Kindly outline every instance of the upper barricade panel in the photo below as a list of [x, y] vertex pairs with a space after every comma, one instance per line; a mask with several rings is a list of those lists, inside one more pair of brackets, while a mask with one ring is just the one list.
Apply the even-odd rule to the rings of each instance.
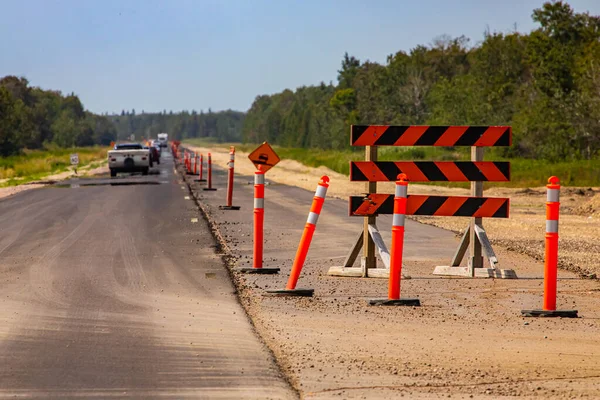
[[351, 125], [351, 146], [474, 146], [481, 147], [510, 146], [512, 142], [512, 128], [508, 126], [400, 126], [378, 125]]

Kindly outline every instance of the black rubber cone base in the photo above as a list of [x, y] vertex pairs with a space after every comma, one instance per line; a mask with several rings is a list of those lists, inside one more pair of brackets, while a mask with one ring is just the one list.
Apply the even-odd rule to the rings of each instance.
[[369, 300], [369, 305], [378, 306], [420, 306], [420, 299], [412, 299], [402, 298], [400, 299], [394, 299], [396, 300], [388, 299], [375, 299]]
[[522, 316], [529, 317], [550, 317], [573, 318], [578, 318], [578, 310], [552, 310], [554, 311], [548, 310], [522, 310], [521, 312]]
[[193, 181], [198, 182], [206, 182], [206, 179], [196, 179]]
[[312, 297], [314, 293], [314, 289], [298, 288], [300, 289], [288, 289], [272, 290], [268, 290], [266, 291], [267, 293], [279, 296], [285, 296], [308, 297]]
[[204, 191], [215, 191], [218, 189], [214, 188], [203, 188]]
[[237, 271], [248, 274], [278, 274], [280, 270], [279, 268], [239, 268]]
[[219, 209], [224, 210], [240, 210], [240, 206], [219, 206]]

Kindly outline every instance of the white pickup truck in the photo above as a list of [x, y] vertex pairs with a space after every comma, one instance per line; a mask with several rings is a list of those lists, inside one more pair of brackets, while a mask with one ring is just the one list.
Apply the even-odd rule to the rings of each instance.
[[149, 169], [151, 165], [151, 161], [150, 150], [137, 143], [128, 143], [124, 144], [119, 144], [115, 145], [114, 150], [108, 151], [108, 161], [111, 177], [116, 177], [117, 173], [122, 172], [142, 172], [143, 175], [148, 175]]

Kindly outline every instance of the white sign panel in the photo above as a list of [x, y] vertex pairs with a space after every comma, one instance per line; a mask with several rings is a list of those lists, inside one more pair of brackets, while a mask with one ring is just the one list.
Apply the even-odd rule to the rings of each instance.
[[70, 159], [71, 165], [77, 165], [79, 164], [79, 160], [78, 155], [77, 153], [70, 155]]
[[130, 140], [133, 141], [135, 140], [135, 135], [133, 134], [130, 135]]

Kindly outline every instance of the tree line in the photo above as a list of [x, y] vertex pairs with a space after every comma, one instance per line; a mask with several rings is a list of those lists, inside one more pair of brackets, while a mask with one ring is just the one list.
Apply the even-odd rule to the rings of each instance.
[[190, 138], [208, 138], [220, 142], [240, 142], [245, 113], [231, 110], [217, 112], [212, 112], [209, 108], [208, 112], [184, 111], [175, 113], [166, 111], [155, 113], [149, 113], [143, 112], [137, 115], [134, 109], [130, 111], [123, 110], [120, 115], [111, 115], [107, 117], [113, 123], [116, 129], [118, 139], [125, 140], [129, 138], [131, 134], [135, 135], [136, 140], [143, 138], [156, 138], [158, 133], [168, 133], [170, 139], [182, 140]]
[[243, 129], [243, 140], [247, 142], [268, 141], [282, 146], [344, 149], [349, 147], [349, 125], [354, 124], [444, 125], [513, 125], [513, 147], [503, 150], [504, 155], [554, 160], [598, 158], [600, 147], [600, 18], [586, 13], [576, 13], [565, 1], [545, 2], [542, 7], [533, 11], [532, 18], [540, 26], [528, 34], [486, 32], [482, 42], [471, 47], [465, 37], [439, 37], [429, 46], [418, 46], [408, 52], [400, 51], [387, 57], [385, 65], [368, 61], [363, 62], [347, 54], [343, 57], [337, 83], [323, 83], [256, 97], [247, 115]]
[[7, 156], [15, 154], [25, 148], [32, 149], [38, 149], [50, 145], [62, 147], [89, 146], [96, 144], [107, 145], [116, 138], [116, 129], [108, 118], [85, 111], [81, 102], [75, 94], [64, 95], [60, 92], [31, 87], [26, 79], [13, 76], [7, 76], [0, 79], [0, 156]]

